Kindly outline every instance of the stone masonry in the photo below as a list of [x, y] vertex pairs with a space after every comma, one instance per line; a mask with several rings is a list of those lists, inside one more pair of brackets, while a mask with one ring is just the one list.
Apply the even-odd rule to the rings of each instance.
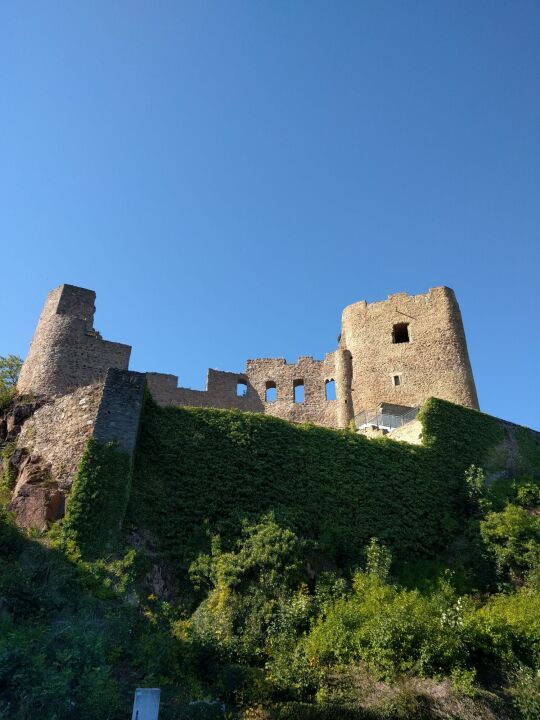
[[128, 369], [131, 346], [102, 340], [101, 336], [93, 327], [96, 294], [92, 291], [69, 285], [62, 285], [49, 293], [42, 312], [25, 362], [21, 371], [17, 387], [19, 393], [49, 397], [63, 394], [104, 379], [108, 368]]
[[[415, 296], [399, 293], [377, 303], [358, 302], [344, 309], [338, 348], [319, 361], [307, 355], [290, 364], [283, 358], [248, 359], [244, 372], [236, 373], [209, 369], [205, 391], [179, 387], [177, 376], [158, 373], [137, 373], [128, 370], [131, 346], [105, 341], [94, 328], [95, 292], [67, 284], [49, 292], [19, 378], [17, 402], [4, 419], [0, 418], [0, 442], [9, 442], [15, 448], [9, 463], [15, 482], [11, 505], [20, 526], [43, 528], [63, 515], [64, 504], [88, 438], [93, 437], [102, 442], [116, 441], [119, 450], [133, 456], [146, 384], [159, 405], [229, 408], [270, 414], [294, 422], [309, 422], [333, 428], [345, 428], [359, 414], [381, 407], [419, 406], [431, 395], [477, 409], [478, 404], [459, 307], [452, 290], [444, 287], [431, 289], [427, 294]], [[327, 392], [332, 385], [336, 394]]]
[[[373, 303], [359, 302], [344, 308], [338, 348], [320, 361], [306, 355], [291, 365], [282, 358], [264, 358], [248, 360], [244, 371], [239, 373], [209, 370], [204, 391], [178, 387], [178, 376], [152, 372], [146, 373], [146, 381], [155, 401], [162, 405], [228, 408], [267, 413], [295, 422], [311, 422], [329, 427], [346, 427], [358, 413], [374, 409], [382, 402], [411, 407], [420, 405], [431, 395], [470, 407], [479, 408], [459, 307], [453, 290], [439, 286], [422, 295], [393, 294], [385, 301]], [[19, 393], [48, 397], [60, 396], [95, 382], [104, 382], [109, 367], [127, 371], [131, 347], [105, 341], [93, 327], [95, 292], [64, 284], [49, 293], [18, 383]], [[335, 400], [327, 396], [328, 384], [335, 384]], [[302, 386], [304, 393], [302, 400], [295, 396]]]

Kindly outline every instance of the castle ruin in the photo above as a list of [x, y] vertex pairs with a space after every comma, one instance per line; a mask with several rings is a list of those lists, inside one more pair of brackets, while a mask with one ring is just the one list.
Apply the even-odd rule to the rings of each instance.
[[[308, 422], [332, 428], [348, 428], [352, 422], [370, 436], [392, 429], [391, 438], [419, 443], [419, 421], [403, 424], [430, 395], [477, 409], [478, 403], [460, 312], [453, 290], [445, 287], [432, 288], [424, 295], [393, 294], [385, 301], [373, 303], [357, 302], [344, 309], [337, 349], [318, 361], [306, 355], [291, 365], [282, 358], [248, 360], [244, 372], [237, 373], [209, 370], [205, 391], [179, 387], [177, 376], [153, 372], [145, 373], [129, 371], [130, 346], [104, 340], [94, 326], [95, 292], [66, 284], [49, 292], [19, 378], [15, 403], [0, 416], [0, 445], [8, 443], [11, 448], [8, 472], [15, 481], [10, 506], [20, 526], [44, 528], [64, 515], [64, 504], [89, 438], [102, 443], [115, 442], [119, 451], [133, 458], [143, 405], [145, 386], [161, 406], [188, 406], [220, 408], [266, 413], [294, 422]], [[373, 410], [387, 417], [398, 417], [400, 422], [385, 428], [371, 422]]]
[[[387, 300], [373, 303], [357, 302], [344, 309], [337, 349], [320, 361], [304, 355], [291, 365], [284, 358], [248, 359], [244, 372], [237, 373], [209, 369], [205, 391], [179, 387], [177, 376], [153, 372], [146, 373], [146, 382], [156, 402], [161, 405], [227, 408], [266, 413], [294, 422], [309, 422], [333, 428], [346, 428], [353, 419], [384, 404], [405, 408], [420, 406], [428, 397], [433, 396], [477, 409], [478, 401], [459, 307], [453, 291], [446, 287], [436, 287], [421, 295], [393, 294]], [[18, 382], [18, 391], [22, 394], [50, 397], [65, 395], [85, 386], [104, 381], [108, 369], [128, 370], [131, 346], [103, 340], [93, 326], [96, 298], [94, 291], [63, 284], [48, 295]]]

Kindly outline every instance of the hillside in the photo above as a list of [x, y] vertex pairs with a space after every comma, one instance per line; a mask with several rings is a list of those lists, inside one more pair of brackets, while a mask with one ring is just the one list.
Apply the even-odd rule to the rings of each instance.
[[511, 717], [533, 719], [540, 706], [537, 670], [540, 657], [540, 447], [537, 434], [441, 400], [429, 400], [420, 411], [423, 445], [368, 439], [348, 430], [338, 431], [230, 410], [158, 407], [147, 397], [134, 464], [113, 446], [89, 441], [71, 491], [65, 519], [40, 536], [24, 537], [3, 515], [1, 575], [0, 718], [119, 718], [127, 716], [134, 686], [159, 685], [163, 690], [162, 718], [324, 718]]

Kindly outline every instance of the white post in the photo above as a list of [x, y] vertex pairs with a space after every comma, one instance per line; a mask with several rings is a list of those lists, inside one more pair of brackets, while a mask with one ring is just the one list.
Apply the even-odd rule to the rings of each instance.
[[136, 688], [132, 716], [132, 720], [158, 720], [160, 699], [160, 688]]

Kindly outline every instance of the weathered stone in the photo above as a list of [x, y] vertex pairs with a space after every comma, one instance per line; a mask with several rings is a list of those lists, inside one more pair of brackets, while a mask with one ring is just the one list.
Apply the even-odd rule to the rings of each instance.
[[[156, 401], [162, 405], [234, 408], [271, 414], [295, 422], [310, 422], [331, 427], [347, 427], [351, 419], [363, 410], [372, 410], [382, 402], [413, 406], [421, 405], [430, 395], [475, 408], [478, 404], [459, 307], [452, 290], [440, 286], [423, 295], [393, 294], [386, 301], [370, 303], [364, 301], [348, 306], [343, 312], [339, 347], [319, 361], [307, 355], [291, 365], [284, 358], [248, 360], [245, 371], [237, 374], [209, 369], [206, 389], [202, 391], [179, 387], [177, 376], [158, 373], [146, 373], [148, 385]], [[94, 382], [103, 384], [108, 368], [127, 370], [131, 347], [102, 340], [93, 327], [95, 292], [68, 285], [64, 285], [49, 293], [18, 383], [19, 392], [43, 393], [49, 397], [62, 395]], [[336, 399], [326, 398], [327, 382], [335, 381]], [[295, 402], [295, 389], [304, 386], [303, 402]], [[245, 387], [245, 394], [237, 394], [238, 383]], [[277, 391], [275, 400], [268, 397], [269, 389]], [[80, 407], [86, 406], [79, 396]]]
[[[117, 441], [120, 450], [131, 455], [134, 451], [142, 405], [145, 380], [156, 401], [162, 405], [231, 408], [274, 415], [295, 422], [310, 422], [329, 427], [345, 428], [362, 411], [371, 411], [384, 403], [401, 406], [420, 406], [430, 395], [475, 408], [478, 404], [459, 307], [452, 290], [445, 287], [432, 288], [427, 294], [412, 296], [400, 292], [378, 303], [358, 302], [344, 309], [337, 349], [320, 360], [305, 355], [290, 365], [284, 358], [248, 359], [244, 373], [209, 370], [205, 391], [179, 387], [177, 376], [158, 373], [135, 373], [128, 370], [130, 346], [103, 340], [93, 326], [95, 292], [65, 284], [49, 293], [18, 381], [18, 398], [0, 421], [0, 439], [15, 439], [18, 445], [11, 462], [17, 482], [12, 504], [20, 524], [26, 527], [41, 527], [62, 514], [64, 493], [69, 490], [88, 438], [92, 436], [102, 442]], [[418, 422], [402, 432], [395, 431], [388, 436], [418, 442], [420, 426]], [[304, 386], [304, 401], [295, 402], [295, 388]], [[335, 400], [327, 396], [327, 383], [335, 383]], [[21, 395], [32, 398], [32, 402], [21, 402]], [[238, 385], [245, 387], [245, 393], [237, 394]]]
[[46, 529], [49, 523], [61, 518], [64, 512], [64, 496], [57, 484], [51, 480], [51, 466], [42, 457], [29, 455], [24, 449], [18, 448], [12, 455], [10, 459], [10, 465], [17, 473], [17, 479], [9, 509], [15, 512], [16, 520], [18, 525], [27, 529], [36, 528], [41, 530]]
[[28, 529], [45, 530], [53, 522], [64, 516], [64, 494], [53, 484], [26, 484], [21, 486], [10, 504], [9, 509], [15, 513], [16, 521], [19, 526]]
[[21, 371], [17, 386], [20, 394], [38, 394], [50, 397], [65, 394], [80, 387], [103, 381], [109, 367], [127, 369], [131, 350], [130, 346], [104, 341], [93, 328], [95, 292], [70, 285], [62, 285], [49, 293], [42, 312], [26, 359]]

